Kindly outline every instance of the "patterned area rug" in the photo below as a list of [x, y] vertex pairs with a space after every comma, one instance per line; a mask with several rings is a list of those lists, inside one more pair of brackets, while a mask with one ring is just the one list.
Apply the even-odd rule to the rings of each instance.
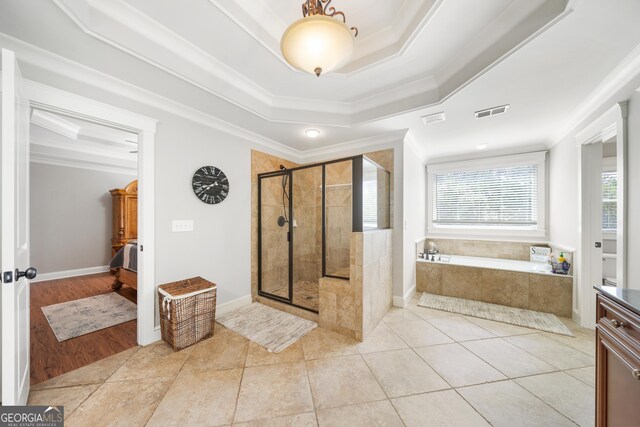
[[418, 305], [424, 307], [452, 312], [466, 315], [525, 327], [563, 335], [574, 336], [570, 329], [561, 322], [555, 315], [551, 314], [476, 301], [445, 296], [431, 294], [424, 292], [420, 299]]
[[43, 312], [57, 339], [60, 342], [136, 319], [137, 315], [137, 305], [119, 294], [113, 292], [110, 293], [42, 307]]
[[300, 339], [305, 335], [317, 327], [317, 323], [258, 303], [254, 303], [248, 306], [230, 312], [216, 319], [218, 323], [233, 331], [266, 348], [269, 352], [278, 353], [285, 349]]

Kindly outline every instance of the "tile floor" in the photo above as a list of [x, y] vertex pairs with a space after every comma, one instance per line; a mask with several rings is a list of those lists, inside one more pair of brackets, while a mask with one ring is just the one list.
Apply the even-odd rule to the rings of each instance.
[[316, 426], [423, 426], [549, 426], [594, 425], [594, 333], [565, 320], [577, 337], [571, 338], [420, 307], [415, 298], [407, 309], [392, 309], [369, 338], [363, 344], [322, 329], [316, 329], [280, 354], [272, 354], [219, 325], [213, 338], [177, 353], [161, 342], [142, 348], [135, 348], [32, 387], [29, 404], [64, 405], [68, 426], [135, 425], [165, 426], [169, 425]]

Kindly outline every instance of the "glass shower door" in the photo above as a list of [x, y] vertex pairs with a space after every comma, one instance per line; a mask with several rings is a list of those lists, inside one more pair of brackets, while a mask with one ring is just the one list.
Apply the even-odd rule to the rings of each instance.
[[258, 289], [260, 294], [266, 294], [270, 297], [292, 303], [290, 254], [291, 216], [292, 212], [290, 200], [291, 190], [291, 184], [289, 172], [283, 173], [275, 173], [259, 177], [258, 196], [258, 248], [260, 252], [260, 261], [258, 275]]
[[293, 216], [292, 229], [292, 298], [293, 304], [317, 312], [319, 308], [319, 281], [322, 275], [322, 165], [302, 168], [291, 171]]

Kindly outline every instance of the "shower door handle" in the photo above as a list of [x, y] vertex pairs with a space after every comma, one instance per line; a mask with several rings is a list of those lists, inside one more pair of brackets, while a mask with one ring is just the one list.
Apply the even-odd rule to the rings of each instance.
[[291, 233], [289, 230], [287, 233], [287, 241], [290, 242], [291, 240]]

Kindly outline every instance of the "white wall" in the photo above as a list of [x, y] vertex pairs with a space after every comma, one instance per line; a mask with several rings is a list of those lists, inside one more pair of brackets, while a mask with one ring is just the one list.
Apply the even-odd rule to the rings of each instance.
[[37, 268], [40, 275], [49, 273], [106, 266], [111, 258], [112, 216], [112, 198], [108, 191], [115, 188], [122, 188], [137, 177], [95, 170], [36, 163], [30, 164], [31, 239], [31, 265]]
[[416, 279], [415, 274], [416, 259], [415, 254], [416, 240], [423, 238], [426, 232], [426, 168], [420, 157], [413, 148], [411, 144], [406, 144], [404, 151], [404, 193], [403, 200], [404, 206], [403, 211], [404, 215], [403, 258], [403, 295], [415, 292]]

